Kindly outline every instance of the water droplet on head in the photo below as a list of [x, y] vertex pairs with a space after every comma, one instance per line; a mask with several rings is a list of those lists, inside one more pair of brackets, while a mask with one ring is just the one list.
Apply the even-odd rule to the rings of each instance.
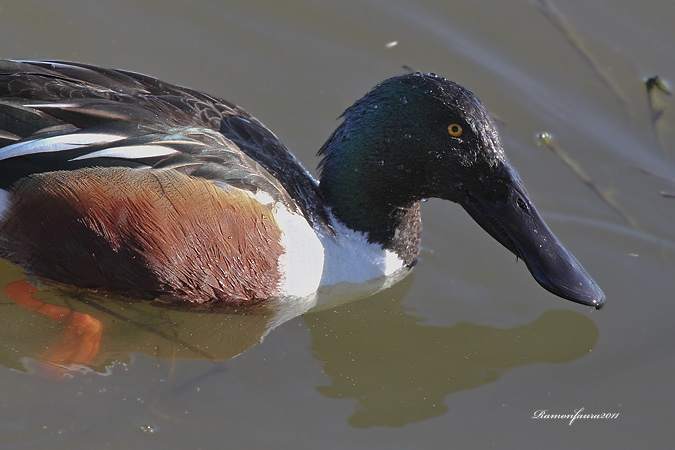
[[415, 76], [423, 76], [425, 75], [421, 72], [418, 71], [413, 74]]
[[428, 75], [431, 77], [437, 77], [437, 74], [434, 72], [430, 72]]
[[412, 138], [411, 134], [407, 133], [403, 136], [407, 139], [411, 139]]
[[385, 165], [385, 161], [383, 160], [379, 160], [377, 163], [377, 165], [381, 167]]
[[406, 104], [408, 103], [406, 102], [408, 102], [406, 97], [401, 97], [400, 99], [401, 103]]

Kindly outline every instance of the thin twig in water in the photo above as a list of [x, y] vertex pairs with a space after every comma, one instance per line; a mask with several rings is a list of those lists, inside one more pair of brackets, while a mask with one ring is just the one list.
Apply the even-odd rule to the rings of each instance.
[[628, 102], [626, 97], [621, 89], [608, 72], [600, 65], [586, 47], [583, 41], [567, 21], [565, 17], [557, 9], [550, 0], [539, 0], [538, 4], [543, 13], [565, 36], [575, 49], [590, 66], [592, 69], [605, 85], [609, 87], [626, 109]]
[[[675, 179], [659, 174], [644, 168], [638, 167], [633, 167], [642, 173], [667, 181], [671, 183], [675, 183]], [[661, 191], [660, 194], [662, 197], [669, 198], [675, 198], [675, 193], [665, 192], [667, 191]]]
[[672, 92], [664, 81], [657, 75], [647, 78], [645, 81], [646, 90], [652, 128], [656, 139], [664, 155], [666, 154], [666, 148], [665, 143], [659, 130], [658, 122], [662, 117], [665, 111], [662, 99], [655, 96], [659, 91], [669, 96], [672, 96]]
[[606, 192], [601, 189], [597, 185], [585, 172], [578, 163], [571, 158], [568, 154], [557, 145], [549, 133], [539, 133], [538, 140], [540, 144], [545, 146], [549, 149], [578, 176], [585, 185], [590, 189], [604, 202], [620, 216], [624, 220], [626, 224], [635, 229], [638, 228], [635, 220], [623, 211], [619, 204]]
[[673, 183], [675, 183], [675, 179], [672, 178], [667, 176], [663, 175], [657, 173], [642, 167], [635, 166], [631, 166], [632, 168], [637, 170], [647, 175], [655, 177]]

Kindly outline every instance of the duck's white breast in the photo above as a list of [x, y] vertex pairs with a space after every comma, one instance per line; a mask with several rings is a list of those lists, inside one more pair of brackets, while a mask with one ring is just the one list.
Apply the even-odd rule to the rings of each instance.
[[[281, 206], [275, 210], [275, 217], [282, 232], [282, 242], [285, 252], [280, 259], [280, 269], [282, 273], [282, 283], [281, 290], [285, 296], [303, 297], [312, 295], [320, 289], [336, 293], [343, 287], [348, 297], [364, 297], [380, 290], [388, 278], [399, 272], [404, 266], [403, 261], [393, 252], [383, 249], [380, 245], [368, 242], [364, 234], [351, 230], [338, 221], [333, 221], [335, 235], [329, 235], [312, 227], [302, 216], [291, 212]], [[381, 280], [377, 283], [367, 283], [372, 280]], [[335, 286], [335, 289], [323, 289]]]

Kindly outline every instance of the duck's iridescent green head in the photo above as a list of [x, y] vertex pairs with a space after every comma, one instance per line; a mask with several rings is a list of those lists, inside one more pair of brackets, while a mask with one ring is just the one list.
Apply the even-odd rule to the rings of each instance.
[[343, 122], [319, 151], [322, 156], [321, 189], [335, 216], [351, 228], [365, 233], [369, 239], [395, 251], [411, 263], [419, 248], [419, 201], [424, 198], [437, 197], [459, 203], [491, 236], [524, 261], [537, 282], [554, 294], [579, 303], [600, 307], [604, 300], [604, 294], [571, 254], [564, 249], [535, 210], [517, 174], [506, 158], [495, 124], [475, 95], [457, 84], [432, 74], [415, 73], [386, 80], [345, 111]]

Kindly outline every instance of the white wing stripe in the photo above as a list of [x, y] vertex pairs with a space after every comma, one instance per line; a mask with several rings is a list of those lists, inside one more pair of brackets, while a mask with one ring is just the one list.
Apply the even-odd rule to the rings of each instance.
[[74, 161], [94, 158], [105, 157], [131, 159], [136, 159], [163, 156], [169, 155], [178, 152], [175, 149], [158, 145], [134, 145], [132, 146], [113, 147], [82, 155], [72, 159], [69, 161]]
[[48, 62], [36, 60], [19, 59], [17, 60], [12, 60], [15, 62], [19, 63], [36, 64], [41, 65], [46, 63], [47, 64], [52, 68], [68, 68], [77, 67], [70, 64], [65, 63], [53, 62]]
[[43, 104], [35, 103], [22, 104], [25, 108], [44, 109], [48, 108], [59, 109], [77, 108], [82, 106], [76, 103], [47, 103]]
[[125, 139], [125, 137], [117, 135], [93, 133], [76, 133], [72, 134], [62, 135], [16, 143], [0, 149], [0, 160], [8, 159], [14, 157], [32, 154], [54, 152], [65, 151], [80, 147], [91, 145], [97, 145], [115, 142]]

